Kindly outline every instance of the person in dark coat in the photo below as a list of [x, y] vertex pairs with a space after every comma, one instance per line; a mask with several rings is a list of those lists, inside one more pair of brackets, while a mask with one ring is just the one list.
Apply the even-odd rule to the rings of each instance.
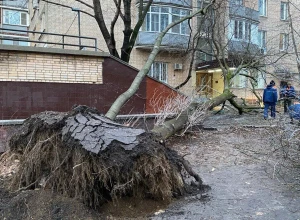
[[292, 103], [292, 99], [295, 98], [295, 90], [293, 86], [292, 87], [290, 81], [281, 91], [281, 95], [284, 100], [284, 113], [288, 113], [287, 112]]
[[266, 88], [265, 87], [263, 94], [264, 112], [264, 119], [266, 120], [268, 117], [268, 110], [270, 107], [271, 111], [271, 117], [274, 118], [275, 118], [276, 115], [275, 114], [276, 109], [275, 108], [278, 98], [277, 90], [275, 86], [275, 83], [272, 79], [270, 83]]

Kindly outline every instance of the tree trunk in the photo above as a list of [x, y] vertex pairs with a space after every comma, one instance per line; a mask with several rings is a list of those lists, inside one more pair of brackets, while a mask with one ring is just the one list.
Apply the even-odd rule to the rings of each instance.
[[[167, 121], [162, 125], [153, 129], [152, 132], [158, 134], [162, 139], [166, 139], [184, 128], [187, 123], [189, 119], [189, 115], [190, 115], [196, 110], [199, 103], [194, 102], [190, 104], [190, 106], [177, 117], [173, 119]], [[225, 90], [221, 95], [205, 103], [205, 109], [208, 111], [212, 110], [215, 107], [221, 104], [227, 100], [233, 99], [234, 95], [229, 91], [231, 90]]]

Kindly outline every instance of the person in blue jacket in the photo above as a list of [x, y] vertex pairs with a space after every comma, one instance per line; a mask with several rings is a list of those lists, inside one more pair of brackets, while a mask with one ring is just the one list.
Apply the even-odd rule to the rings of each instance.
[[284, 100], [284, 113], [288, 113], [287, 112], [292, 103], [292, 98], [295, 98], [295, 90], [293, 86], [292, 87], [290, 81], [281, 91], [281, 96]]
[[291, 123], [295, 122], [294, 121], [294, 119], [299, 121], [300, 124], [300, 103], [297, 104], [291, 105], [289, 108], [289, 114], [291, 119]]
[[276, 115], [275, 114], [276, 109], [275, 108], [278, 98], [277, 90], [275, 86], [275, 83], [272, 79], [270, 83], [264, 90], [263, 93], [264, 112], [264, 119], [266, 120], [268, 117], [268, 110], [270, 107], [271, 111], [271, 117], [274, 118], [275, 118]]

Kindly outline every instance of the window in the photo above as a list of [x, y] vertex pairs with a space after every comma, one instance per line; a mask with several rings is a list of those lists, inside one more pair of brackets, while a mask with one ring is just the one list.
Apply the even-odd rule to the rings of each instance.
[[288, 3], [286, 2], [281, 2], [280, 13], [280, 19], [283, 20], [287, 20], [288, 14]]
[[260, 48], [264, 50], [265, 53], [266, 47], [266, 31], [260, 30], [258, 30], [258, 43]]
[[24, 41], [17, 41], [16, 39], [14, 40], [2, 40], [2, 44], [6, 45], [10, 45], [25, 46], [30, 46], [30, 43], [26, 41], [25, 40], [28, 40], [24, 38], [24, 39], [19, 38], [21, 39], [19, 40], [24, 40]]
[[250, 82], [247, 81], [251, 80], [245, 76], [241, 75], [240, 74], [242, 74], [249, 75], [253, 77], [258, 81], [254, 82], [254, 84], [255, 88], [260, 89], [264, 88], [265, 86], [265, 76], [263, 72], [259, 71], [246, 69], [243, 69], [239, 72], [241, 73], [237, 75], [232, 79], [231, 84], [232, 82], [232, 88], [244, 88], [251, 87], [251, 86]]
[[232, 0], [232, 3], [236, 5], [243, 5], [243, 0]]
[[255, 88], [259, 89], [263, 89], [265, 86], [265, 77], [264, 73], [260, 72], [259, 71], [256, 75], [257, 84], [256, 84]]
[[[263, 89], [265, 86], [265, 76], [264, 72], [263, 72], [259, 70], [254, 70], [252, 69], [248, 71], [250, 76], [251, 76], [256, 79], [256, 83], [255, 81], [252, 81], [252, 82], [254, 86], [254, 88], [259, 89]], [[251, 84], [248, 85], [251, 86]], [[248, 80], [250, 80], [249, 78]]]
[[167, 63], [159, 62], [154, 62], [151, 66], [150, 70], [148, 74], [150, 76], [160, 81], [167, 83]]
[[284, 33], [281, 33], [280, 36], [279, 49], [282, 51], [287, 50], [288, 46], [288, 35]]
[[236, 77], [235, 75], [231, 82], [232, 84], [232, 88], [246, 88], [247, 86], [247, 78], [244, 76], [240, 75], [236, 75]]
[[251, 41], [251, 23], [243, 21], [235, 20], [234, 21], [234, 38], [237, 39], [242, 40]]
[[13, 45], [13, 41], [11, 40], [2, 40], [2, 44], [7, 45]]
[[267, 14], [267, 2], [266, 1], [268, 0], [259, 0], [259, 15], [262, 16], [266, 16]]
[[28, 16], [26, 12], [23, 12], [11, 10], [4, 10], [3, 15], [3, 23], [5, 24], [16, 25], [20, 25], [27, 26], [28, 24], [27, 20], [28, 20], [27, 16]]
[[[169, 7], [151, 6], [149, 11], [147, 14], [145, 24], [143, 29], [146, 31], [159, 32], [163, 31], [167, 26], [169, 24], [182, 18], [189, 14], [189, 10], [186, 10], [178, 8], [173, 7]], [[170, 31], [171, 33], [175, 33], [184, 35], [188, 35], [189, 34], [188, 21], [185, 21], [173, 27]]]

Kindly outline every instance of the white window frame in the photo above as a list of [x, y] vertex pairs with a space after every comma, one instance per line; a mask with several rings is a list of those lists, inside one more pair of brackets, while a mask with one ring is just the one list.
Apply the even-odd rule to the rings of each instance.
[[[161, 5], [154, 5], [149, 8], [149, 10], [145, 19], [144, 31], [151, 32], [160, 32], [164, 30], [166, 26], [176, 20], [178, 20], [184, 17], [190, 13], [190, 10], [177, 7], [173, 7]], [[189, 35], [188, 21], [184, 21], [170, 29], [167, 33], [173, 33], [183, 35]], [[167, 21], [167, 24], [162, 24], [162, 21]]]
[[[4, 24], [11, 25], [24, 26], [28, 26], [28, 13], [23, 11], [12, 10], [4, 9], [3, 12], [3, 17], [2, 15], [3, 23]], [[11, 13], [19, 13], [19, 22], [18, 24], [12, 23], [11, 16], [12, 16]], [[24, 16], [25, 14], [26, 20], [26, 24], [22, 24], [22, 15]]]
[[288, 16], [288, 3], [286, 2], [281, 2], [280, 9], [280, 20], [285, 20], [283, 21], [287, 20]]
[[233, 0], [233, 4], [236, 5], [238, 5], [243, 6], [244, 4], [244, 0]]
[[233, 22], [233, 37], [234, 39], [244, 41], [251, 42], [251, 34], [252, 24], [249, 22], [241, 20], [232, 20]]
[[259, 6], [258, 4], [259, 8], [259, 15], [262, 16], [267, 16], [267, 0], [259, 0]]
[[266, 38], [267, 32], [264, 30], [258, 30], [258, 44], [260, 48], [266, 50]]
[[282, 51], [286, 51], [288, 47], [288, 34], [284, 33], [280, 33], [279, 46], [279, 50]]
[[150, 68], [148, 75], [162, 82], [167, 83], [167, 74], [168, 76], [167, 65], [168, 67], [167, 63], [163, 62], [153, 62], [153, 63]]

